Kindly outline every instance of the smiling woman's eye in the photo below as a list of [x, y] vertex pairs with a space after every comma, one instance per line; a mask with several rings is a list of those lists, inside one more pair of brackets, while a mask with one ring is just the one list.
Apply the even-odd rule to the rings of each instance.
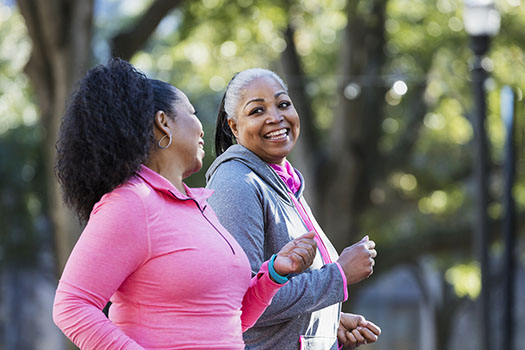
[[279, 108], [285, 108], [290, 106], [292, 104], [288, 101], [282, 101], [279, 105], [278, 104]]
[[257, 113], [261, 113], [264, 109], [261, 107], [257, 107], [253, 109], [249, 112], [249, 115], [252, 115]]

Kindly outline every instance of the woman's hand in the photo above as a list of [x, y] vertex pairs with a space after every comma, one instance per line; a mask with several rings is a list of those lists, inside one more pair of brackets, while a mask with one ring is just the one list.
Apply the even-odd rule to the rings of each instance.
[[346, 313], [341, 313], [340, 324], [337, 333], [339, 344], [344, 345], [344, 349], [353, 349], [361, 345], [366, 344], [377, 342], [378, 337], [381, 333], [381, 329], [373, 323], [367, 320], [363, 317], [364, 316]]
[[367, 235], [360, 241], [351, 246], [344, 249], [337, 261], [341, 266], [345, 274], [348, 285], [358, 282], [370, 276], [373, 272], [373, 267], [375, 263], [374, 259], [377, 255], [377, 251], [375, 249], [375, 242], [370, 240]]
[[282, 276], [292, 273], [299, 273], [303, 271], [312, 264], [316, 254], [317, 249], [317, 245], [314, 239], [315, 235], [315, 232], [309, 232], [287, 243], [279, 252], [274, 261], [274, 268], [277, 273]]

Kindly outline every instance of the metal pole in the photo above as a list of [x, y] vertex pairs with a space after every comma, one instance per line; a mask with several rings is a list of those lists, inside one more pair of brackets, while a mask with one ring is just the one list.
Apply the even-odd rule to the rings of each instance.
[[510, 87], [506, 86], [502, 89], [501, 96], [501, 111], [502, 117], [506, 131], [504, 169], [504, 177], [505, 181], [503, 202], [504, 206], [503, 233], [504, 232], [505, 249], [503, 270], [504, 278], [504, 293], [503, 298], [504, 302], [503, 317], [503, 334], [502, 349], [509, 350], [514, 349], [514, 294], [516, 261], [515, 256], [515, 244], [516, 240], [515, 223], [515, 205], [512, 192], [515, 174], [515, 158], [513, 138], [514, 134], [514, 108], [515, 104], [514, 93]]
[[472, 70], [472, 80], [474, 99], [474, 111], [473, 120], [475, 151], [475, 166], [476, 186], [478, 197], [476, 203], [477, 218], [476, 222], [474, 242], [476, 255], [480, 261], [481, 271], [480, 315], [481, 350], [489, 350], [491, 347], [490, 307], [489, 292], [489, 273], [488, 236], [488, 219], [487, 215], [488, 201], [488, 181], [489, 177], [488, 156], [488, 143], [485, 126], [486, 114], [486, 102], [484, 85], [487, 75], [486, 71], [482, 66], [482, 61], [483, 55], [487, 52], [489, 45], [489, 37], [486, 35], [472, 37], [472, 49], [475, 55], [474, 64]]

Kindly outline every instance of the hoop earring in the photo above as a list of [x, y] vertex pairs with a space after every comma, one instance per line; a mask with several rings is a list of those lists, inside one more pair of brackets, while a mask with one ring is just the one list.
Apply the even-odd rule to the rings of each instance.
[[170, 132], [169, 137], [169, 141], [167, 145], [165, 146], [161, 146], [161, 143], [165, 137], [169, 136], [167, 135], [165, 135], [160, 138], [162, 139], [159, 139], [158, 143], [158, 147], [161, 149], [165, 149], [169, 147], [171, 145], [172, 141], [172, 136]]

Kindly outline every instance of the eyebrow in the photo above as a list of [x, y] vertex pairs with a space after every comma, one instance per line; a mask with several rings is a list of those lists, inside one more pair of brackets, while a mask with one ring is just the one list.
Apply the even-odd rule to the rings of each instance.
[[[244, 108], [247, 108], [245, 107], [249, 105], [248, 104], [255, 102], [263, 102], [265, 101], [264, 98], [255, 98], [250, 100], [245, 104]], [[277, 97], [283, 94], [288, 94], [284, 91], [278, 91], [274, 96], [274, 98], [278, 98]]]
[[248, 104], [255, 102], [262, 102], [266, 101], [262, 98], [257, 98], [250, 100], [245, 104], [244, 108], [247, 108], [245, 107], [249, 105]]

